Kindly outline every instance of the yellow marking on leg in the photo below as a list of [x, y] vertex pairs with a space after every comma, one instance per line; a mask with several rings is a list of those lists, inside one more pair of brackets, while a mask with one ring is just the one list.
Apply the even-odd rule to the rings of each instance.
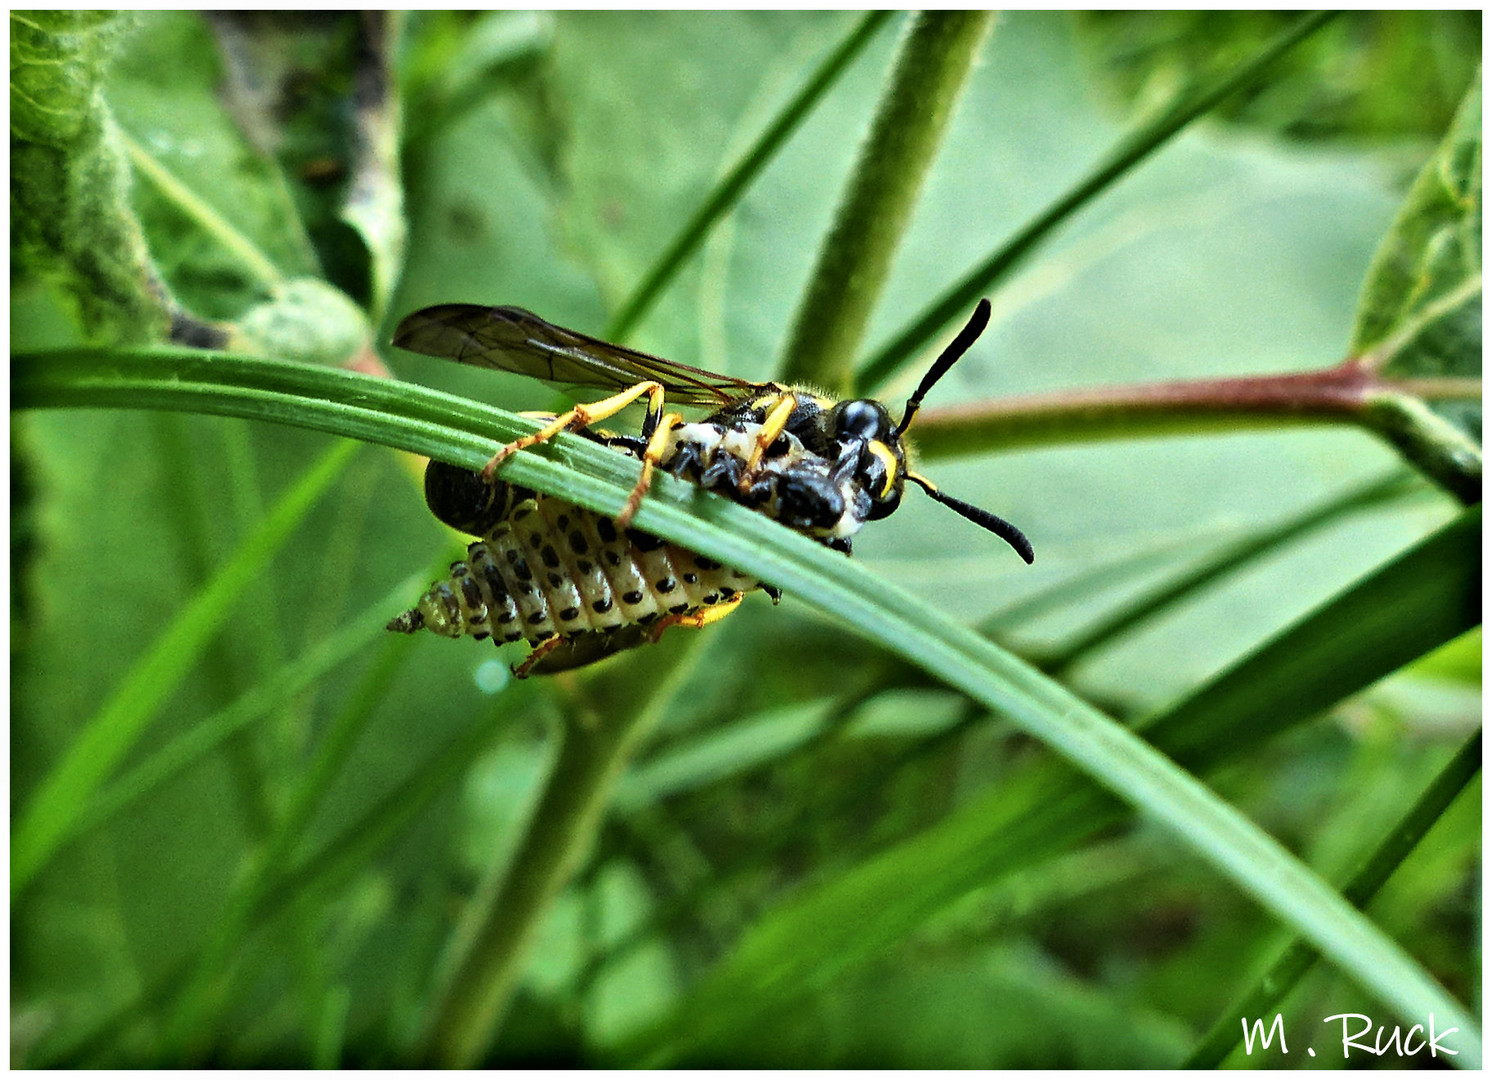
[[728, 616], [740, 605], [745, 596], [739, 595], [733, 599], [715, 606], [681, 614], [666, 616], [655, 624], [649, 635], [654, 644], [660, 639], [664, 631], [673, 626], [680, 625], [695, 629], [701, 629]]
[[750, 482], [766, 449], [782, 434], [788, 419], [796, 408], [797, 402], [796, 396], [790, 391], [785, 391], [780, 399], [767, 416], [757, 436], [756, 443], [747, 462], [739, 487], [744, 494], [749, 488]]
[[535, 433], [521, 437], [498, 450], [481, 471], [484, 480], [491, 482], [498, 466], [514, 453], [546, 441], [564, 430], [576, 431], [608, 418], [645, 396], [649, 398], [649, 412], [655, 415], [661, 413], [664, 400], [664, 389], [661, 383], [647, 380], [602, 401], [576, 405], [573, 409], [553, 417], [552, 421]]
[[566, 642], [566, 638], [556, 635], [536, 645], [530, 653], [520, 664], [512, 666], [511, 670], [515, 679], [526, 679], [534, 666], [546, 655], [558, 648]]
[[670, 435], [674, 428], [684, 423], [684, 418], [679, 413], [666, 413], [661, 418], [642, 455], [642, 472], [622, 511], [615, 519], [618, 528], [624, 529], [629, 525], [650, 485], [654, 469], [661, 460]]

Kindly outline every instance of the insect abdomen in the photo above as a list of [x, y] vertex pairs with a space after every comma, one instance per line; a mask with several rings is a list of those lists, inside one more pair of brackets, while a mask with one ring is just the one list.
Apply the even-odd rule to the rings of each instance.
[[727, 602], [761, 585], [757, 580], [638, 530], [619, 531], [610, 519], [541, 495], [522, 501], [480, 541], [469, 546], [467, 560], [453, 564], [449, 576], [433, 585], [414, 608], [391, 621], [388, 629], [411, 633], [423, 627], [447, 637], [493, 637], [498, 644], [525, 639], [535, 646], [552, 638], [651, 622], [668, 615], [682, 615]]

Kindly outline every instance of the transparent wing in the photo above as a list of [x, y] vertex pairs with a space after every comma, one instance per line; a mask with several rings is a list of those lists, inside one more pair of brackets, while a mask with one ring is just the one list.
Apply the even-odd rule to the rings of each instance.
[[447, 304], [425, 308], [404, 318], [394, 333], [393, 345], [413, 352], [526, 375], [564, 385], [620, 390], [646, 380], [661, 382], [669, 399], [678, 404], [721, 405], [759, 391], [762, 385], [678, 363], [610, 343], [552, 324], [521, 308], [506, 306], [491, 307], [465, 304]]

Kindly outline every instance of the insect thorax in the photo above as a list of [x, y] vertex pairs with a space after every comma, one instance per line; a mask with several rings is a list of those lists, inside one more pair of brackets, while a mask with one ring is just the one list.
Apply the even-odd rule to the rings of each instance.
[[813, 538], [848, 552], [850, 538], [866, 522], [870, 509], [870, 501], [851, 476], [837, 474], [833, 462], [809, 450], [799, 438], [786, 430], [758, 455], [757, 448], [763, 425], [760, 421], [736, 419], [727, 425], [718, 414], [707, 421], [679, 426], [672, 431], [659, 468], [732, 499]]

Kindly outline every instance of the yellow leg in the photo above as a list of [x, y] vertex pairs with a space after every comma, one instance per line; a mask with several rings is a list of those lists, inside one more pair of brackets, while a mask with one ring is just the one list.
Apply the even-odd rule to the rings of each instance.
[[635, 514], [650, 484], [655, 466], [660, 462], [670, 434], [674, 428], [685, 421], [679, 413], [667, 413], [662, 416], [642, 456], [642, 472], [623, 509], [616, 519], [618, 528], [626, 528]]
[[758, 435], [742, 476], [740, 487], [744, 493], [748, 489], [752, 478], [766, 448], [776, 441], [784, 429], [787, 421], [797, 405], [796, 396], [790, 391], [785, 391], [777, 404], [767, 416]]
[[578, 405], [567, 412], [555, 416], [551, 422], [537, 432], [520, 438], [498, 450], [481, 471], [484, 480], [491, 482], [498, 466], [514, 453], [548, 440], [562, 431], [579, 430], [613, 415], [645, 396], [649, 399], [649, 415], [661, 415], [665, 390], [659, 382], [645, 381], [601, 401]]
[[744, 597], [738, 596], [731, 600], [715, 606], [679, 615], [669, 615], [660, 620], [653, 626], [649, 636], [653, 642], [657, 642], [668, 628], [677, 625], [684, 626], [694, 629], [701, 629], [728, 616], [740, 605]]

